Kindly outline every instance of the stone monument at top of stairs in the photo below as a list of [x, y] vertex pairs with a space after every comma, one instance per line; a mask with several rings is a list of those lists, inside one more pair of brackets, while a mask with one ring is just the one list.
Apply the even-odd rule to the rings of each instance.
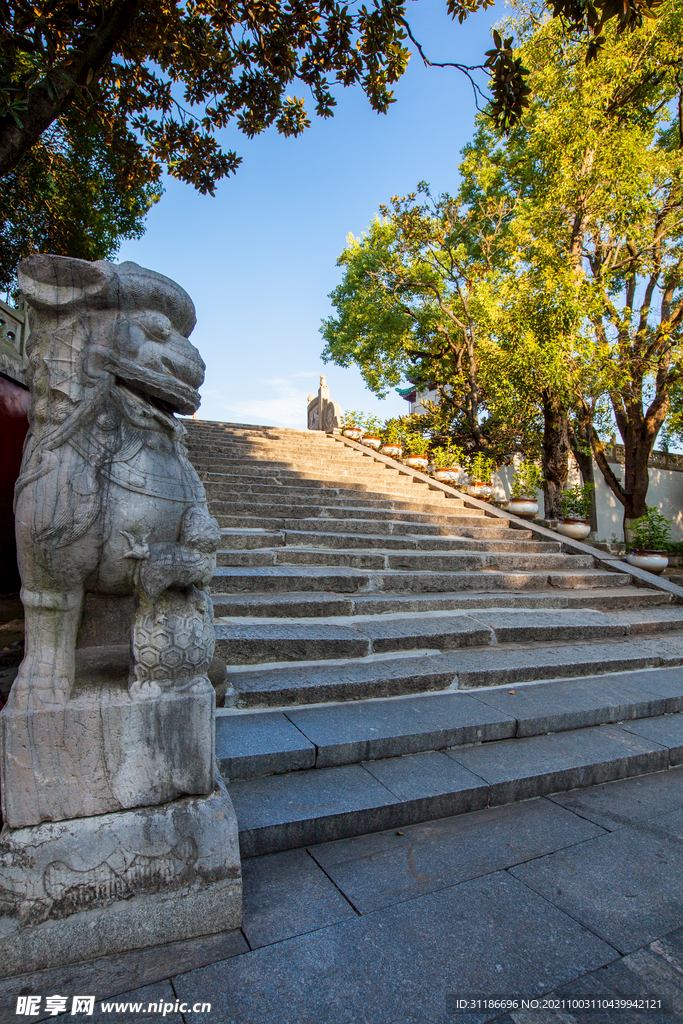
[[3, 830], [0, 839], [0, 974], [12, 974], [237, 927], [241, 916], [241, 880], [235, 816], [227, 792], [215, 773], [213, 717], [216, 698], [208, 674], [214, 651], [213, 609], [208, 585], [215, 569], [220, 530], [208, 511], [204, 489], [184, 450], [184, 429], [173, 414], [195, 412], [205, 366], [189, 338], [196, 315], [190, 298], [175, 282], [129, 262], [117, 266], [39, 254], [21, 263], [18, 282], [30, 308], [29, 381], [31, 390], [30, 427], [16, 493], [17, 538], [26, 626], [26, 654], [0, 719]]

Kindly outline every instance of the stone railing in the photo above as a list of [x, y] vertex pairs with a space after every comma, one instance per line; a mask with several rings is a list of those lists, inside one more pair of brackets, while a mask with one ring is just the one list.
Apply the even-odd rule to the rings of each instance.
[[[651, 454], [648, 463], [649, 468], [655, 468], [673, 471], [683, 472], [683, 455], [658, 450], [654, 450]], [[624, 465], [625, 461], [625, 446], [614, 443], [609, 443], [604, 446], [607, 459], [609, 463]]]
[[312, 394], [308, 395], [307, 418], [307, 427], [311, 430], [323, 430], [329, 433], [341, 430], [342, 424], [342, 416], [341, 409], [338, 403], [331, 401], [325, 375], [321, 376], [318, 394]]
[[24, 309], [11, 307], [0, 300], [0, 373], [25, 385], [26, 381], [26, 339], [28, 332], [27, 318]]

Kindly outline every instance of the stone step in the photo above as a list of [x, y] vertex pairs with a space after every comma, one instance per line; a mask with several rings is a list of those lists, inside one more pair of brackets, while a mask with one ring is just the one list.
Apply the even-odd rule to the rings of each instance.
[[[344, 466], [362, 475], [365, 467], [373, 467], [379, 464], [367, 456], [339, 456], [334, 450], [327, 453], [309, 453], [298, 459], [283, 450], [281, 457], [275, 452], [269, 452], [244, 454], [230, 453], [192, 456], [192, 461], [198, 471], [233, 471], [238, 468], [253, 470], [257, 467], [265, 475], [271, 471], [277, 472], [283, 469], [336, 471]], [[398, 462], [395, 468], [391, 467], [394, 471], [399, 469]]]
[[612, 638], [683, 629], [683, 609], [672, 611], [607, 613], [595, 610], [516, 610], [482, 609], [472, 612], [423, 612], [417, 616], [405, 613], [309, 619], [222, 618], [216, 621], [216, 654], [231, 665], [252, 665], [273, 662], [344, 659], [406, 651], [437, 649], [443, 652], [457, 648], [543, 641], [549, 643]]
[[334, 567], [343, 566], [363, 569], [416, 572], [455, 573], [489, 571], [538, 571], [542, 569], [576, 571], [593, 567], [594, 561], [592, 556], [574, 555], [555, 552], [513, 552], [478, 550], [457, 550], [433, 551], [429, 550], [385, 551], [374, 549], [370, 551], [288, 546], [254, 551], [221, 552], [221, 565], [249, 566], [305, 565]]
[[187, 442], [191, 444], [205, 445], [213, 442], [221, 446], [269, 444], [273, 443], [288, 446], [332, 447], [339, 443], [325, 432], [303, 431], [291, 430], [287, 433], [274, 431], [270, 433], [217, 431], [212, 426], [205, 430], [188, 431]]
[[225, 451], [233, 448], [249, 450], [253, 448], [270, 447], [307, 451], [315, 448], [326, 449], [333, 449], [336, 443], [333, 439], [327, 436], [315, 437], [312, 434], [310, 439], [301, 437], [283, 437], [253, 436], [242, 435], [230, 437], [215, 437], [210, 431], [203, 435], [197, 433], [186, 439], [187, 445], [196, 451], [212, 451], [216, 450]]
[[558, 588], [521, 591], [482, 591], [434, 594], [340, 594], [320, 592], [297, 592], [229, 594], [213, 594], [214, 615], [232, 617], [297, 618], [345, 616], [357, 614], [420, 613], [441, 610], [445, 611], [500, 608], [549, 609], [593, 607], [604, 610], [629, 609], [660, 609], [669, 607], [669, 596], [665, 593], [625, 585], [606, 589], [598, 587], [586, 590], [562, 590]]
[[[582, 693], [583, 701], [565, 702], [565, 715], [545, 716], [535, 708], [528, 713], [481, 704], [481, 710], [440, 707], [431, 713], [424, 708], [426, 731], [441, 748], [372, 759], [361, 752], [367, 737], [361, 716], [331, 732], [329, 721], [301, 720], [302, 726], [322, 740], [322, 756], [336, 757], [343, 748], [357, 752], [363, 760], [331, 767], [305, 768], [278, 775], [231, 782], [229, 789], [239, 822], [241, 855], [248, 857], [360, 835], [625, 778], [668, 769], [683, 762], [683, 720], [679, 682], [677, 694], [668, 697], [665, 683], [652, 691], [636, 686], [614, 687], [614, 699], [621, 699], [624, 718], [615, 720], [608, 692]], [[406, 732], [406, 719], [419, 717], [403, 709], [383, 721], [374, 711], [380, 741], [370, 750], [400, 748], [402, 736], [387, 736], [387, 731]], [[316, 744], [296, 725], [291, 742], [299, 747], [290, 751], [292, 759], [316, 758]], [[480, 730], [490, 738], [473, 746], [463, 745], [463, 736], [478, 734], [476, 719], [482, 719]], [[559, 731], [538, 734], [539, 718]], [[257, 729], [253, 735], [257, 750], [268, 743]], [[610, 723], [577, 727], [582, 718]], [[533, 734], [514, 735], [511, 731], [528, 726]], [[295, 724], [283, 716], [283, 733]], [[442, 703], [448, 698], [436, 696], [422, 699]], [[657, 714], [663, 704], [669, 713]], [[252, 756], [246, 744], [246, 761]], [[218, 749], [224, 749], [222, 734]]]
[[370, 467], [363, 465], [362, 475], [356, 471], [356, 467], [347, 467], [331, 465], [329, 474], [297, 468], [281, 468], [271, 471], [266, 475], [250, 463], [242, 469], [203, 472], [199, 475], [205, 484], [213, 483], [234, 486], [240, 486], [252, 483], [285, 483], [304, 487], [331, 486], [346, 486], [355, 485], [361, 487], [371, 484], [377, 485], [381, 491], [388, 485], [405, 487], [420, 492], [423, 488], [435, 494], [442, 494], [441, 489], [433, 483], [420, 480], [400, 471], [377, 463]]
[[[422, 517], [382, 519], [330, 518], [326, 517], [293, 519], [252, 516], [221, 516], [221, 521], [226, 523], [222, 530], [236, 533], [242, 530], [264, 530], [273, 532], [281, 530], [317, 532], [322, 529], [325, 533], [358, 534], [377, 537], [416, 535], [422, 536], [493, 539], [510, 539], [511, 521], [487, 518], [463, 520], [466, 525], [444, 525], [427, 521]], [[530, 531], [514, 526], [514, 540], [531, 540], [534, 535]]]
[[[236, 495], [251, 495], [262, 497], [266, 500], [277, 498], [315, 500], [319, 503], [325, 500], [339, 497], [375, 500], [386, 500], [386, 498], [412, 499], [432, 501], [444, 498], [443, 493], [424, 486], [403, 485], [389, 481], [382, 487], [376, 483], [362, 483], [354, 481], [335, 485], [318, 480], [315, 487], [309, 482], [293, 484], [289, 481], [274, 481], [267, 483], [232, 484], [204, 482], [206, 494], [210, 501], [233, 500]], [[462, 499], [450, 498], [458, 507], [463, 505]]]
[[683, 675], [678, 668], [657, 668], [585, 677], [516, 685], [513, 693], [506, 687], [361, 701], [273, 711], [218, 709], [216, 720], [216, 754], [225, 782], [262, 777], [311, 768], [319, 769], [474, 744], [560, 732], [681, 712], [683, 708]]
[[629, 585], [632, 581], [629, 575], [589, 569], [571, 571], [540, 569], [536, 570], [499, 572], [492, 570], [475, 573], [471, 571], [434, 572], [417, 570], [402, 572], [397, 570], [381, 571], [364, 570], [346, 566], [306, 566], [279, 565], [258, 567], [218, 567], [209, 586], [217, 594], [234, 593], [292, 591], [324, 591], [336, 593], [357, 593], [361, 591], [403, 593], [446, 593], [476, 589], [516, 591], [543, 589], [554, 587], [565, 589], [619, 587]]
[[670, 634], [600, 640], [537, 642], [460, 649], [444, 652], [434, 649], [414, 650], [401, 654], [373, 655], [364, 657], [322, 661], [285, 662], [251, 667], [228, 666], [228, 674], [239, 707], [276, 707], [336, 701], [351, 701], [436, 690], [488, 687], [551, 679], [683, 664], [683, 634], [675, 632]]
[[451, 526], [455, 528], [488, 522], [481, 510], [458, 507], [453, 514], [441, 514], [424, 511], [417, 506], [396, 502], [394, 509], [363, 507], [344, 507], [337, 504], [317, 505], [312, 502], [293, 504], [266, 503], [257, 501], [250, 502], [244, 499], [233, 503], [224, 502], [220, 507], [213, 501], [209, 507], [221, 527], [235, 524], [235, 520], [246, 523], [254, 519], [272, 520], [281, 519], [308, 519], [314, 516], [320, 520], [356, 519], [381, 521], [422, 522], [424, 517], [427, 522]]
[[356, 488], [355, 486], [310, 488], [275, 485], [244, 488], [234, 488], [221, 485], [220, 490], [210, 485], [205, 485], [208, 500], [218, 508], [222, 502], [232, 502], [246, 499], [251, 501], [299, 503], [312, 501], [317, 505], [331, 504], [338, 505], [352, 503], [359, 505], [366, 505], [370, 507], [393, 507], [394, 502], [408, 503], [408, 508], [417, 503], [421, 506], [425, 504], [432, 506], [436, 503], [441, 511], [442, 499], [449, 502], [449, 508], [464, 508], [464, 500], [457, 498], [448, 498], [427, 489], [402, 490], [388, 486], [382, 490]]
[[[292, 497], [273, 495], [264, 496], [247, 494], [234, 494], [211, 500], [211, 506], [215, 515], [228, 514], [238, 514], [255, 515], [260, 509], [265, 516], [327, 515], [326, 509], [344, 513], [348, 510], [375, 512], [394, 511], [409, 511], [429, 513], [442, 513], [446, 502], [437, 504], [426, 498], [374, 498], [368, 494], [354, 499], [340, 494], [333, 498], [316, 500], [310, 496]], [[448, 510], [459, 517], [470, 518], [482, 518], [485, 513], [475, 508], [465, 508], [459, 498], [448, 500]]]
[[[484, 539], [461, 537], [437, 537], [419, 534], [396, 536], [332, 533], [317, 531], [284, 530], [280, 531], [241, 531], [236, 529], [222, 532], [219, 554], [228, 554], [246, 548], [253, 549], [283, 546], [306, 548], [310, 547], [348, 550], [355, 549], [376, 549], [416, 551], [471, 551], [537, 553], [560, 552], [561, 542], [518, 539], [515, 533], [508, 532], [503, 539]], [[218, 564], [231, 564], [225, 559]]]
[[[203, 450], [193, 445], [186, 446], [192, 461], [204, 466], [221, 462], [229, 466], [235, 461], [249, 461], [253, 464], [260, 466], [264, 463], [272, 462], [292, 467], [309, 464], [322, 465], [338, 462], [339, 465], [352, 465], [385, 466], [385, 463], [377, 462], [371, 454], [366, 454], [347, 449], [340, 453], [338, 449], [303, 446], [294, 447], [284, 444], [272, 443], [268, 445], [221, 446], [206, 446]], [[402, 465], [396, 459], [396, 467]]]

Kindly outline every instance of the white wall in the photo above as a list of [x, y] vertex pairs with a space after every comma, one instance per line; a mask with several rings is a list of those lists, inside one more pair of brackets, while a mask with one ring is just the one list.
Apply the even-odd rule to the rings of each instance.
[[[671, 540], [683, 541], [683, 472], [651, 466], [649, 470], [649, 486], [646, 504], [660, 508], [666, 517], [672, 520]], [[606, 483], [598, 466], [594, 464], [596, 488], [596, 501], [598, 521], [597, 540], [610, 542], [615, 534], [618, 541], [623, 541], [623, 508]], [[495, 499], [501, 501], [509, 497], [514, 467], [502, 467], [493, 477]], [[569, 485], [580, 482], [580, 475], [575, 463], [571, 459], [570, 464]], [[618, 462], [610, 462], [610, 466], [619, 480], [623, 480], [624, 467]], [[543, 496], [541, 491], [538, 496], [540, 518], [544, 517]]]
[[[646, 500], [648, 505], [660, 508], [666, 517], [673, 521], [671, 536], [672, 541], [683, 541], [683, 473], [679, 470], [667, 470], [650, 466], [649, 471], [649, 486]], [[596, 493], [596, 500], [598, 516], [598, 539], [610, 541], [614, 533], [619, 541], [623, 541], [623, 508], [605, 482], [600, 470], [595, 465]], [[620, 463], [609, 463], [618, 480], [623, 481], [624, 468]]]

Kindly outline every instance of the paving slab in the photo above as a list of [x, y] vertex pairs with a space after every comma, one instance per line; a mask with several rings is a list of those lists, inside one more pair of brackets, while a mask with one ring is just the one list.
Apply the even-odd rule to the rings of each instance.
[[653, 817], [683, 808], [683, 768], [674, 768], [668, 771], [615, 781], [587, 789], [552, 795], [549, 799], [562, 806], [610, 831], [647, 821]]
[[[16, 997], [20, 994], [93, 994], [106, 999], [168, 978], [172, 973], [187, 971], [249, 951], [242, 932], [238, 929], [230, 931], [99, 958], [98, 959], [13, 977], [0, 979], [0, 1022], [16, 1021]], [[121, 1000], [129, 1001], [128, 995], [122, 995]]]
[[594, 785], [616, 778], [659, 771], [668, 767], [668, 751], [657, 743], [628, 733], [616, 726], [606, 725], [561, 733], [483, 744], [475, 747], [454, 749], [447, 752], [449, 756], [491, 785], [490, 805], [507, 803], [553, 792]]
[[372, 831], [393, 826], [400, 808], [400, 801], [359, 764], [339, 768], [294, 772], [281, 776], [237, 782], [230, 785], [230, 795], [236, 811], [240, 833], [240, 846], [243, 857], [289, 849], [340, 837], [340, 829], [348, 835], [360, 831]]
[[[184, 1024], [184, 1015], [174, 1009], [179, 1002], [170, 982], [167, 981], [123, 993], [111, 999], [96, 1000], [94, 1015], [82, 1019], [95, 1022], [103, 1022], [114, 1021], [118, 1024], [139, 1024], [140, 1018], [159, 1016], [165, 1021], [171, 1021], [177, 1024]], [[72, 1020], [71, 1014], [66, 1020]], [[72, 1019], [79, 1020], [79, 1015]], [[109, 1005], [109, 1010], [105, 1009]]]
[[[615, 950], [503, 871], [395, 906], [254, 951], [242, 957], [173, 978], [178, 997], [188, 1002], [207, 998], [221, 1024], [398, 1024], [446, 1024], [454, 1018], [446, 1012], [447, 996], [490, 992], [493, 977], [501, 991], [542, 993], [616, 959]], [[459, 1024], [481, 1024], [499, 1013], [458, 1017]], [[192, 1013], [185, 1015], [188, 1022], [201, 1019]]]
[[629, 953], [676, 928], [683, 927], [683, 840], [678, 836], [683, 830], [683, 809], [664, 815], [639, 828], [627, 827], [510, 869], [513, 875], [624, 953]]
[[[35, 994], [40, 996], [39, 1009], [37, 1013], [29, 1015], [18, 1015], [16, 996], [0, 1003], [0, 1023], [7, 1024], [11, 1021], [40, 1021], [44, 1020], [73, 1021], [90, 1021], [97, 1022], [112, 1021], [116, 1024], [137, 1024], [150, 1010], [150, 1017], [157, 1015], [161, 1019], [183, 1024], [183, 1015], [175, 1010], [177, 998], [169, 980], [123, 992], [110, 999], [88, 979], [81, 990], [69, 985], [36, 990]], [[95, 996], [93, 1013], [72, 1015], [73, 995]], [[56, 1015], [45, 1010], [46, 997], [55, 995], [67, 999], [67, 1012]], [[104, 1009], [102, 1003], [112, 1009]], [[163, 1006], [167, 1008], [164, 1014]]]
[[632, 672], [621, 675], [571, 679], [516, 687], [512, 693], [508, 688], [474, 692], [470, 696], [517, 719], [516, 735], [521, 737], [588, 727], [608, 723], [621, 722], [628, 719], [660, 715], [669, 709], [670, 697], [655, 694], [631, 681]]
[[605, 833], [602, 829], [544, 799], [536, 799], [519, 804], [487, 809], [312, 847], [308, 851], [356, 908], [365, 913], [529, 860]]
[[288, 709], [285, 714], [317, 748], [317, 765], [321, 767], [379, 758], [390, 757], [431, 749], [510, 737], [516, 732], [514, 718], [463, 693], [450, 693], [423, 697], [357, 702], [317, 708]]
[[357, 916], [354, 908], [306, 850], [298, 849], [244, 860], [242, 864], [243, 878], [243, 930], [252, 949], [256, 948]]
[[263, 776], [313, 767], [316, 755], [315, 746], [281, 713], [275, 712], [241, 715], [221, 715], [220, 710], [216, 717], [216, 757], [225, 780]]
[[[602, 1012], [573, 1009], [566, 1019], [573, 1024], [677, 1024], [683, 1020], [678, 1002], [672, 995], [672, 983], [677, 973], [675, 967], [651, 951], [651, 946], [639, 952], [623, 958], [560, 987], [548, 995], [549, 1000], [586, 1000], [593, 999], [606, 1000], [661, 1000], [664, 1004], [662, 1010], [635, 1011], [606, 1009]], [[538, 1019], [538, 1014], [528, 1014], [528, 1023], [521, 1014], [512, 1014], [513, 1024], [532, 1024], [531, 1017]], [[642, 952], [651, 960], [650, 970], [640, 971], [636, 958], [644, 959]], [[558, 1013], [557, 1020], [562, 1020]]]
[[647, 738], [668, 747], [670, 764], [674, 766], [683, 764], [683, 714], [675, 713], [647, 719], [640, 722], [630, 722], [623, 728], [635, 735]]

